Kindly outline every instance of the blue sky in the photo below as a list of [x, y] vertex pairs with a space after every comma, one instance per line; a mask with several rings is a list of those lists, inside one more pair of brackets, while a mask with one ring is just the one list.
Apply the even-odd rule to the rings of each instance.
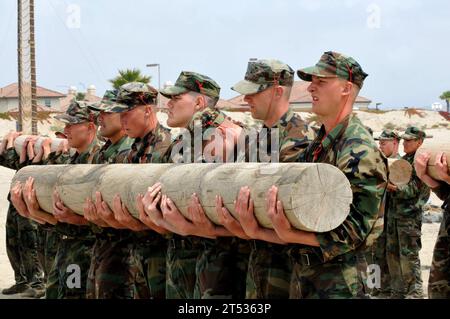
[[[157, 68], [145, 68], [148, 63], [161, 63], [161, 82], [175, 81], [181, 70], [195, 71], [209, 75], [221, 85], [224, 99], [236, 96], [229, 88], [244, 77], [248, 58], [277, 58], [289, 64], [295, 69], [315, 64], [324, 51], [333, 50], [352, 55], [369, 75], [361, 94], [386, 107], [429, 107], [443, 91], [450, 90], [450, 16], [450, 2], [443, 0], [372, 0], [226, 0], [132, 0], [124, 1], [90, 0], [36, 0], [36, 21], [38, 85], [65, 92], [71, 84], [83, 91], [90, 83], [95, 85], [100, 96], [109, 86], [108, 80], [116, 75], [118, 69], [136, 67], [153, 77], [152, 83], [157, 86]], [[16, 34], [16, 1], [2, 0], [0, 4], [0, 87], [17, 81]]]

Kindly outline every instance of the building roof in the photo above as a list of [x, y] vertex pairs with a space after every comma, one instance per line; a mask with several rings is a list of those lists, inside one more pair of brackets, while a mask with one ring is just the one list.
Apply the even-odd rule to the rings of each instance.
[[[66, 111], [72, 101], [76, 96], [76, 94], [69, 93], [63, 98], [61, 98], [60, 103], [60, 110], [64, 112]], [[93, 95], [85, 93], [85, 95], [84, 100], [90, 102], [98, 102], [102, 100], [102, 98], [95, 95]]]
[[[18, 87], [18, 83], [13, 83], [1, 88], [0, 89], [0, 98], [18, 98], [18, 94], [19, 90]], [[37, 87], [37, 97], [40, 98], [62, 98], [66, 96], [66, 95], [59, 92], [48, 89], [38, 86]]]
[[[295, 81], [293, 88], [291, 92], [290, 101], [291, 104], [308, 104], [312, 103], [312, 99], [310, 94], [307, 90], [310, 83], [303, 81]], [[228, 101], [236, 105], [241, 106], [247, 106], [247, 104], [244, 100], [244, 95], [240, 95], [236, 97], [229, 100]], [[358, 96], [355, 103], [371, 103], [372, 101], [362, 96]]]

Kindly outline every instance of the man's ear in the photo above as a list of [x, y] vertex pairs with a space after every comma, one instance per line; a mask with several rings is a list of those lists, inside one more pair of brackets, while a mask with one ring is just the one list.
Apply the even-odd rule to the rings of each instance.
[[278, 86], [275, 87], [275, 96], [276, 98], [280, 98], [284, 96], [283, 95], [285, 90], [285, 88], [282, 88], [284, 87], [278, 85]]
[[198, 95], [195, 100], [195, 111], [197, 112], [203, 110], [206, 106], [206, 100], [204, 96], [202, 95]]
[[144, 114], [147, 117], [151, 115], [153, 111], [152, 106], [150, 105], [145, 105]]
[[345, 95], [350, 95], [352, 92], [353, 87], [353, 83], [352, 83], [348, 81], [346, 83], [345, 81], [345, 86], [343, 88], [342, 94]]

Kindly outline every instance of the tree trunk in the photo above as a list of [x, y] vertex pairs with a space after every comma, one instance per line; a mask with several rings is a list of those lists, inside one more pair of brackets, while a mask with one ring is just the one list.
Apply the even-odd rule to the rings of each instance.
[[389, 167], [389, 181], [393, 184], [397, 186], [403, 186], [409, 183], [410, 179], [411, 179], [412, 175], [413, 168], [409, 162], [403, 159], [388, 159]]
[[134, 217], [138, 216], [134, 200], [138, 194], [145, 194], [148, 188], [158, 181], [162, 183], [162, 192], [170, 197], [184, 216], [190, 218], [187, 209], [192, 193], [197, 193], [207, 216], [215, 223], [219, 223], [215, 208], [215, 195], [222, 195], [225, 207], [237, 218], [233, 202], [237, 197], [241, 187], [250, 186], [256, 217], [261, 225], [268, 228], [272, 227], [265, 208], [266, 203], [265, 199], [268, 189], [273, 185], [277, 185], [279, 189], [278, 197], [283, 203], [287, 217], [295, 228], [308, 231], [321, 232], [332, 230], [341, 224], [348, 215], [353, 196], [349, 182], [343, 173], [335, 167], [327, 164], [297, 163], [273, 164], [247, 163], [236, 163], [234, 164], [186, 164], [182, 165], [166, 164], [153, 164], [77, 165], [29, 166], [22, 169], [16, 174], [13, 181], [25, 181], [28, 176], [34, 176], [39, 203], [44, 210], [51, 213], [51, 190], [56, 186], [64, 203], [78, 214], [83, 214], [83, 205], [87, 197], [95, 198], [95, 191], [100, 191], [105, 201], [112, 207], [112, 200], [115, 194], [120, 194], [122, 201]]
[[423, 146], [419, 148], [420, 149], [416, 152], [415, 159], [420, 154], [424, 152], [429, 152], [431, 155], [430, 159], [427, 166], [427, 174], [436, 180], [441, 180], [437, 174], [436, 170], [435, 165], [436, 158], [438, 153], [443, 152], [446, 154], [449, 175], [450, 173], [450, 145], [446, 144], [447, 145], [441, 144], [442, 145], [437, 144], [433, 144], [431, 145]]

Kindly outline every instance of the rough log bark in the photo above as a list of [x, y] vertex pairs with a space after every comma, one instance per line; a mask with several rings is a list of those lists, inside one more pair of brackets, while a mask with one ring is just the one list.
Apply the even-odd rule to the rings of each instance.
[[132, 215], [138, 217], [134, 199], [139, 193], [144, 195], [148, 188], [158, 181], [162, 183], [162, 192], [170, 197], [183, 215], [189, 218], [187, 209], [192, 193], [197, 193], [207, 216], [215, 223], [219, 223], [215, 210], [215, 195], [223, 196], [224, 204], [237, 219], [233, 204], [242, 186], [249, 186], [254, 204], [255, 215], [261, 225], [268, 228], [272, 227], [265, 208], [267, 191], [273, 184], [279, 187], [278, 197], [282, 201], [287, 217], [295, 228], [308, 231], [321, 232], [332, 230], [341, 224], [348, 215], [353, 196], [349, 182], [343, 173], [335, 167], [327, 164], [293, 163], [277, 164], [245, 163], [236, 163], [234, 164], [186, 164], [182, 165], [164, 164], [155, 164], [77, 165], [31, 166], [21, 169], [12, 181], [25, 181], [28, 176], [34, 176], [39, 204], [44, 210], [51, 213], [51, 194], [53, 187], [57, 188], [64, 203], [78, 214], [83, 214], [83, 205], [87, 197], [95, 198], [95, 191], [100, 191], [105, 201], [112, 207], [112, 200], [115, 194], [119, 194]]
[[[14, 146], [16, 151], [20, 156], [22, 148], [25, 139], [30, 136], [28, 135], [20, 135], [22, 136], [18, 136], [14, 142]], [[55, 152], [57, 149], [59, 145], [63, 140], [63, 139], [56, 138], [52, 138], [51, 148], [51, 152]], [[43, 137], [39, 136], [34, 146], [35, 153], [36, 153], [40, 150], [42, 143], [46, 138], [47, 137]]]

